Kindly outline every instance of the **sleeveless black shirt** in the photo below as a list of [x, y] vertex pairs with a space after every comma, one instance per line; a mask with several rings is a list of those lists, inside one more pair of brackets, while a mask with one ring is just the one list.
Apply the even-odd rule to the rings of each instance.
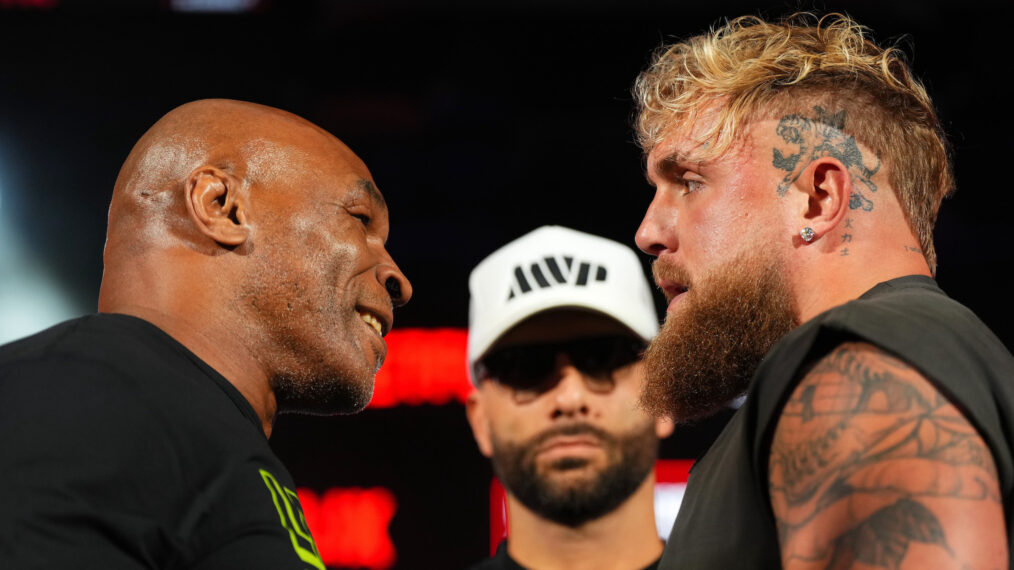
[[856, 300], [834, 308], [805, 323], [778, 342], [765, 357], [754, 376], [746, 400], [706, 454], [694, 466], [681, 507], [659, 567], [665, 569], [780, 568], [780, 554], [775, 522], [768, 494], [768, 460], [771, 438], [782, 408], [807, 366], [846, 341], [868, 342], [900, 358], [922, 373], [974, 426], [991, 451], [996, 465], [1010, 546], [1014, 529], [1014, 452], [1014, 358], [999, 339], [967, 308], [946, 296], [930, 277], [908, 276], [881, 283]]

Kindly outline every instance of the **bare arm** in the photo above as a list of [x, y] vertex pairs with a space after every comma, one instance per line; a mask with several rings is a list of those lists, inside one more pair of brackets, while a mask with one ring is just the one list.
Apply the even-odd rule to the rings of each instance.
[[784, 407], [771, 444], [769, 471], [770, 495], [779, 533], [784, 568], [846, 568], [1008, 568], [1007, 539], [997, 476], [992, 455], [973, 426], [926, 378], [905, 363], [866, 343], [845, 343], [817, 363], [801, 381]]

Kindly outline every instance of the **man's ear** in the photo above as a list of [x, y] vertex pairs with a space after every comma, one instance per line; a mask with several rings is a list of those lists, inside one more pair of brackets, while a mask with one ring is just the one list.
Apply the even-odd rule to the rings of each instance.
[[665, 439], [673, 433], [675, 427], [675, 423], [673, 419], [669, 417], [660, 417], [655, 419], [655, 428], [656, 436], [660, 439]]
[[233, 247], [243, 244], [248, 237], [245, 196], [240, 191], [242, 184], [237, 178], [216, 167], [203, 166], [191, 171], [185, 182], [185, 200], [189, 214], [195, 225], [202, 233], [223, 246]]
[[[801, 199], [803, 204], [800, 210], [799, 229], [810, 227], [817, 239], [832, 232], [842, 221], [848, 213], [851, 195], [853, 191], [852, 178], [846, 166], [838, 159], [831, 157], [821, 157], [810, 163], [794, 185], [802, 194]], [[804, 243], [801, 237], [796, 236], [800, 243]]]
[[478, 390], [473, 390], [466, 399], [465, 406], [466, 415], [479, 449], [482, 454], [487, 457], [491, 457], [493, 452], [490, 435], [488, 419], [482, 397]]

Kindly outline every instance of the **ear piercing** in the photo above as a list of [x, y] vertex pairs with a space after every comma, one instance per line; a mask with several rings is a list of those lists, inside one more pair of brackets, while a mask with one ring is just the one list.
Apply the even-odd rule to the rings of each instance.
[[815, 231], [811, 227], [807, 226], [800, 230], [800, 236], [803, 240], [803, 241], [808, 243], [812, 241], [815, 237]]

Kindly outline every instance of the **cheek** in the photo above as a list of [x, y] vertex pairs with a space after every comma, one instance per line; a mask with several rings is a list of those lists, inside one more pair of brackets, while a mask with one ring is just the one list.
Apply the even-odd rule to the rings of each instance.
[[654, 419], [645, 411], [641, 407], [639, 403], [640, 391], [640, 385], [623, 393], [615, 393], [607, 412], [603, 416], [603, 422], [611, 426], [610, 431], [617, 433], [627, 433], [635, 431], [644, 431], [648, 425], [654, 425]]
[[763, 205], [753, 204], [741, 198], [737, 198], [732, 202], [701, 219], [696, 232], [700, 240], [699, 244], [702, 263], [709, 265], [709, 261], [713, 262], [731, 259], [746, 249], [763, 247], [774, 225]]
[[640, 426], [647, 422], [652, 421], [650, 417], [640, 406], [640, 396], [643, 385], [644, 371], [643, 361], [616, 372], [616, 386], [614, 390], [604, 397], [603, 407], [605, 420], [624, 430]]
[[684, 249], [684, 255], [694, 258], [696, 263], [706, 267], [716, 260], [724, 257], [729, 248], [738, 244], [741, 239], [743, 226], [749, 220], [738, 200], [731, 202], [720, 196], [709, 196], [707, 201], [701, 200], [694, 209], [687, 208], [682, 214], [682, 229], [680, 233], [680, 247]]
[[510, 443], [518, 443], [526, 441], [538, 433], [540, 428], [537, 424], [535, 411], [529, 406], [521, 407], [510, 401], [510, 395], [505, 398], [498, 398], [496, 402], [488, 402], [488, 413], [490, 432], [498, 441]]
[[292, 252], [293, 259], [289, 261], [302, 267], [308, 281], [305, 285], [311, 289], [330, 291], [338, 290], [340, 294], [349, 295], [350, 281], [358, 270], [358, 262], [363, 254], [362, 249], [354, 242], [338, 239], [326, 231], [314, 231], [306, 236], [303, 247]]

